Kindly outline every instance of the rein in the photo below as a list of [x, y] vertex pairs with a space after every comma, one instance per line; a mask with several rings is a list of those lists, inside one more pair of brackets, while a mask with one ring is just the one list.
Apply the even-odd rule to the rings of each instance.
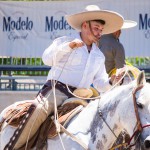
[[[130, 147], [131, 147], [135, 145], [136, 143], [135, 141], [132, 145], [131, 143], [132, 139], [138, 134], [138, 138], [139, 137], [142, 131], [140, 132], [139, 132], [138, 128], [133, 134], [130, 139], [128, 143], [127, 143], [129, 148]], [[150, 124], [142, 126], [141, 125], [143, 131], [144, 128], [150, 127]], [[137, 137], [136, 141], [138, 139]]]
[[138, 109], [136, 101], [136, 96], [135, 96], [137, 91], [138, 91], [143, 88], [143, 85], [139, 85], [141, 86], [136, 87], [134, 91], [133, 89], [132, 95], [133, 93], [133, 100], [135, 113], [137, 122], [137, 131], [142, 132], [142, 126], [141, 121], [139, 116]]

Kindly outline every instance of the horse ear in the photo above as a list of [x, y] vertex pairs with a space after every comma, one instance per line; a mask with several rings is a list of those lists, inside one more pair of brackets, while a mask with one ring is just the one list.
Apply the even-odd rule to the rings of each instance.
[[142, 85], [146, 82], [145, 75], [144, 71], [141, 71], [138, 76], [137, 79], [137, 86], [138, 86]]

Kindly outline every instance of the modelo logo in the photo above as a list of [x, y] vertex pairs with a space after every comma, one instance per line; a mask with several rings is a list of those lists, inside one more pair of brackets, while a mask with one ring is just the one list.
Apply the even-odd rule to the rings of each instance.
[[150, 18], [148, 18], [148, 14], [145, 14], [144, 16], [141, 14], [139, 14], [139, 29], [141, 30], [146, 29], [144, 30], [150, 29]]
[[19, 19], [16, 21], [12, 20], [12, 18], [10, 17], [7, 18], [3, 17], [3, 31], [7, 31], [20, 30], [32, 30], [33, 26], [33, 21], [29, 20], [29, 19], [27, 16], [25, 20], [23, 20], [20, 16]]
[[64, 16], [63, 18], [62, 16], [60, 20], [55, 20], [53, 16], [50, 18], [46, 16], [45, 21], [45, 32], [57, 30], [71, 30], [72, 28], [71, 27], [64, 18]]

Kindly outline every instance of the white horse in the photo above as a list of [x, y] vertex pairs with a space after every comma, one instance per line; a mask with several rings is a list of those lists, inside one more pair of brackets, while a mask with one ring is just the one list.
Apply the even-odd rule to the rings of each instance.
[[[128, 85], [124, 85], [117, 87], [110, 91], [102, 95], [101, 98], [91, 102], [87, 105], [85, 109], [72, 119], [67, 128], [67, 130], [71, 133], [80, 141], [86, 145], [88, 150], [108, 150], [112, 148], [119, 135], [121, 131], [125, 131], [129, 135], [128, 146], [132, 149], [141, 150], [139, 149], [146, 150], [150, 150], [150, 127], [149, 129], [150, 123], [150, 84], [144, 82], [145, 78], [143, 79], [142, 73], [136, 82], [134, 81]], [[83, 146], [76, 142], [67, 134], [64, 133], [52, 139], [48, 139], [48, 150], [64, 150], [62, 149], [71, 150], [84, 150]], [[8, 126], [5, 128], [3, 125], [1, 136], [1, 150], [3, 149], [8, 142], [15, 129]], [[137, 87], [141, 87], [136, 91], [134, 96], [133, 92]], [[135, 142], [135, 146], [131, 145]]]

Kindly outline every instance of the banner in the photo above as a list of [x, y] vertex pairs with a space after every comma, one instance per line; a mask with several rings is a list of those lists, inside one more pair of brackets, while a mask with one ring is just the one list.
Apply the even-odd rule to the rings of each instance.
[[86, 5], [94, 4], [98, 6], [103, 9], [107, 9], [118, 12], [123, 15], [124, 18], [136, 21], [138, 24], [137, 26], [131, 29], [123, 29], [120, 39], [125, 48], [126, 53], [126, 57], [145, 56], [150, 56], [150, 5], [149, 0], [138, 0], [134, 1], [128, 0], [92, 0], [75, 0], [73, 1], [36, 1], [30, 2], [4, 1], [0, 1], [0, 56], [25, 57], [41, 57], [43, 52], [52, 42], [56, 38], [62, 36], [71, 34], [75, 32], [68, 24], [65, 19], [65, 14], [72, 14], [83, 10]]

